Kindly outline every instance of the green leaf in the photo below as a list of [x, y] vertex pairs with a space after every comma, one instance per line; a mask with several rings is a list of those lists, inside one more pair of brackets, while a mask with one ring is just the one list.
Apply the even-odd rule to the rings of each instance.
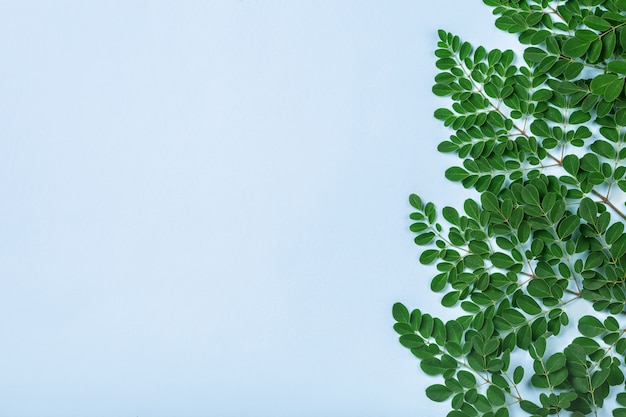
[[576, 30], [575, 35], [576, 38], [583, 42], [587, 42], [589, 43], [595, 40], [599, 37], [597, 33], [593, 31], [584, 29], [578, 29], [580, 30]]
[[570, 215], [562, 220], [559, 224], [557, 230], [558, 235], [561, 239], [565, 239], [578, 229], [580, 222], [580, 218], [575, 215]]
[[431, 290], [434, 292], [438, 292], [442, 291], [446, 287], [448, 283], [447, 278], [448, 275], [446, 273], [442, 273], [437, 275], [432, 279], [431, 284]]
[[516, 302], [519, 307], [528, 314], [533, 315], [539, 314], [543, 310], [539, 305], [533, 298], [529, 296], [524, 294], [520, 294], [517, 298]]
[[470, 218], [478, 220], [481, 212], [479, 207], [475, 200], [469, 199], [467, 199], [464, 203], [464, 209], [466, 213]]
[[585, 171], [590, 172], [600, 172], [600, 163], [599, 159], [595, 154], [591, 153], [586, 153], [580, 160], [580, 168]]
[[456, 291], [447, 294], [442, 298], [441, 302], [442, 306], [447, 307], [451, 307], [455, 305], [458, 301], [460, 296], [460, 292]]
[[566, 94], [572, 94], [582, 90], [575, 83], [568, 81], [563, 81], [558, 84], [555, 88], [555, 90], [561, 93]]
[[612, 244], [623, 234], [624, 228], [624, 224], [620, 222], [619, 222], [610, 226], [606, 232], [605, 238], [607, 242], [607, 243]]
[[473, 388], [475, 387], [477, 382], [475, 376], [471, 373], [467, 371], [463, 370], [461, 370], [457, 373], [457, 377], [459, 382], [463, 387], [468, 388]]
[[418, 331], [421, 325], [422, 315], [421, 311], [418, 309], [414, 309], [411, 313], [410, 317], [410, 321], [411, 327], [415, 330], [413, 331]]
[[425, 341], [418, 335], [413, 333], [411, 334], [405, 334], [400, 336], [399, 340], [400, 344], [409, 349], [416, 348], [421, 348], [425, 346]]
[[570, 38], [563, 44], [562, 51], [565, 56], [572, 58], [577, 58], [583, 56], [587, 51], [589, 49], [590, 43], [581, 40], [574, 37]]
[[547, 123], [543, 120], [539, 119], [532, 122], [530, 128], [531, 132], [535, 135], [543, 137], [550, 137], [551, 135], [551, 130]]
[[608, 84], [605, 90], [604, 95], [604, 99], [609, 102], [615, 101], [622, 91], [624, 87], [625, 82], [623, 77], [619, 77]]
[[475, 51], [474, 54], [474, 62], [479, 62], [483, 60], [486, 56], [486, 49], [482, 46], [478, 46]]
[[459, 50], [459, 56], [461, 60], [464, 60], [469, 57], [470, 54], [472, 50], [472, 45], [468, 42], [463, 42]]
[[445, 70], [450, 69], [456, 67], [456, 61], [452, 58], [441, 58], [436, 61], [436, 67], [441, 70]]
[[523, 56], [526, 61], [532, 63], [537, 63], [542, 61], [547, 55], [547, 53], [542, 49], [534, 47], [530, 47], [525, 49]]
[[578, 327], [579, 330], [584, 336], [593, 337], [597, 336], [603, 333], [605, 330], [603, 323], [600, 320], [593, 316], [586, 315], [579, 320]]
[[606, 368], [608, 369], [602, 369], [598, 371], [595, 372], [592, 376], [591, 383], [591, 387], [595, 389], [597, 389], [605, 382], [609, 375], [610, 371], [610, 369]]
[[425, 313], [427, 314], [423, 314], [421, 318], [421, 322], [419, 327], [419, 331], [422, 336], [426, 338], [429, 338], [432, 334], [434, 326], [434, 322], [433, 317], [429, 314]]
[[407, 308], [401, 303], [398, 302], [393, 305], [392, 309], [392, 313], [393, 317], [396, 321], [400, 323], [404, 323], [408, 324], [409, 322], [409, 312]]
[[454, 152], [458, 150], [460, 146], [455, 143], [446, 140], [442, 142], [437, 146], [437, 150], [442, 153]]
[[488, 54], [488, 62], [490, 66], [492, 66], [499, 62], [502, 56], [502, 52], [501, 51], [497, 49], [492, 49]]
[[612, 258], [615, 259], [620, 259], [626, 252], [626, 234], [623, 234], [611, 245], [610, 252]]
[[600, 95], [605, 95], [607, 89], [615, 83], [619, 79], [618, 76], [612, 73], [608, 73], [606, 74], [600, 74], [593, 78], [590, 85], [591, 90], [593, 94]]
[[410, 325], [403, 323], [395, 323], [393, 326], [394, 330], [401, 335], [412, 334], [414, 333], [412, 328]]
[[488, 244], [483, 241], [473, 240], [471, 241], [470, 241], [468, 246], [469, 246], [470, 251], [476, 254], [482, 255], [488, 253], [492, 252]]
[[446, 335], [446, 339], [453, 342], [460, 343], [463, 333], [463, 327], [459, 322], [454, 320], [449, 320], [445, 325]]
[[414, 242], [418, 245], [422, 246], [424, 245], [428, 245], [435, 237], [435, 233], [431, 232], [427, 232], [419, 235], [415, 237]]
[[531, 27], [536, 25], [541, 22], [541, 21], [543, 17], [543, 13], [530, 13], [526, 18], [526, 24]]
[[550, 357], [546, 362], [545, 368], [547, 372], [554, 372], [564, 367], [566, 363], [566, 357], [564, 353], [558, 352]]
[[437, 358], [426, 358], [420, 363], [420, 367], [425, 374], [432, 376], [440, 375], [446, 371], [446, 367], [443, 365], [441, 360]]
[[513, 377], [513, 381], [515, 384], [519, 384], [522, 380], [524, 375], [524, 368], [521, 366], [517, 366], [514, 371]]
[[481, 203], [483, 208], [488, 211], [494, 212], [498, 212], [499, 210], [499, 203], [498, 199], [495, 194], [492, 193], [488, 191], [484, 192], [481, 196]]
[[516, 335], [516, 339], [517, 345], [518, 346], [523, 349], [526, 350], [530, 347], [531, 341], [531, 331], [530, 326], [526, 325], [525, 325], [521, 327], [520, 327]]
[[[577, 62], [570, 62], [565, 69], [564, 74], [563, 74], [566, 79], [574, 79], [579, 76], [582, 71], [585, 67], [583, 63]], [[578, 90], [580, 91], [580, 87]]]
[[411, 224], [409, 228], [412, 232], [418, 233], [428, 229], [429, 228], [428, 224], [427, 224], [423, 222], [418, 222]]
[[422, 203], [420, 197], [415, 194], [411, 194], [409, 197], [409, 201], [410, 205], [419, 210], [420, 210], [423, 208]]
[[532, 96], [532, 100], [535, 101], [546, 101], [550, 99], [553, 96], [554, 92], [548, 89], [541, 89], [536, 91], [535, 91]]
[[463, 258], [464, 260], [465, 266], [469, 268], [474, 269], [482, 267], [484, 263], [482, 257], [473, 254], [469, 254], [471, 255], [468, 255]]
[[426, 396], [433, 401], [438, 402], [442, 402], [446, 400], [451, 396], [453, 392], [448, 388], [444, 385], [438, 384], [429, 386], [426, 390]]
[[562, 161], [563, 167], [566, 171], [567, 172], [573, 176], [574, 176], [578, 173], [579, 165], [579, 161], [577, 156], [573, 154], [572, 154], [565, 156]]
[[596, 222], [597, 212], [597, 207], [595, 203], [590, 198], [586, 197], [581, 200], [578, 211], [579, 216], [589, 223], [593, 224]]
[[603, 43], [601, 39], [597, 39], [591, 43], [590, 48], [589, 47], [587, 58], [588, 62], [592, 63], [596, 63], [600, 58], [603, 46]]
[[596, 107], [596, 115], [600, 118], [602, 118], [608, 115], [611, 111], [613, 107], [613, 103], [609, 101], [603, 99], [598, 101], [598, 103]]
[[602, 51], [601, 56], [602, 60], [609, 60], [614, 53], [616, 44], [616, 37], [614, 31], [606, 32], [602, 38]]
[[616, 60], [608, 63], [607, 67], [609, 71], [615, 72], [617, 73], [626, 74], [626, 62], [621, 60]]
[[604, 320], [604, 324], [605, 328], [609, 331], [614, 332], [619, 330], [619, 324], [615, 318], [611, 316], [609, 316]]
[[530, 401], [526, 400], [522, 400], [521, 402], [520, 400], [520, 408], [528, 413], [533, 414], [534, 414], [538, 413], [541, 409], [542, 408], [538, 406]]
[[[586, 337], [576, 337], [573, 342], [575, 344], [571, 349], [577, 348], [583, 349], [582, 350], [584, 360], [584, 355], [590, 355], [597, 351], [600, 345], [593, 339]], [[567, 350], [565, 353], [567, 354]]]
[[587, 122], [591, 119], [591, 115], [592, 114], [578, 110], [572, 113], [569, 117], [568, 122], [571, 124], [579, 124]]
[[457, 224], [459, 220], [459, 214], [457, 210], [455, 208], [446, 206], [442, 210], [442, 214], [445, 219], [449, 222], [453, 224]]
[[445, 173], [445, 176], [448, 180], [456, 182], [461, 181], [465, 179], [469, 176], [468, 172], [462, 168], [458, 167], [452, 167], [448, 169], [447, 169]]
[[527, 287], [528, 293], [532, 296], [542, 298], [551, 297], [552, 295], [549, 285], [542, 279], [534, 279], [529, 282]]
[[516, 264], [516, 261], [509, 256], [505, 254], [500, 252], [496, 252], [490, 256], [490, 260], [495, 267], [503, 269], [507, 269]]
[[438, 83], [433, 86], [432, 89], [433, 94], [437, 96], [442, 97], [446, 96], [452, 93], [454, 91], [453, 90], [449, 85], [445, 84]]
[[453, 112], [446, 108], [440, 108], [434, 111], [434, 117], [439, 120], [445, 121], [449, 118], [454, 116]]
[[541, 337], [537, 338], [532, 346], [533, 350], [537, 353], [538, 357], [542, 357], [544, 354], [547, 346], [545, 337]]
[[512, 325], [515, 326], [521, 325], [521, 324], [526, 322], [526, 320], [525, 316], [518, 311], [514, 309], [506, 309], [501, 312], [501, 317]]
[[530, 184], [522, 189], [522, 197], [525, 203], [538, 207], [540, 206], [539, 194], [537, 188]]
[[606, 20], [600, 17], [593, 15], [587, 15], [583, 20], [583, 22], [586, 26], [599, 31], [602, 32], [606, 31], [611, 28], [611, 24]]
[[568, 370], [564, 368], [562, 368], [558, 370], [550, 373], [549, 378], [551, 387], [552, 386], [557, 386], [563, 383], [568, 377]]
[[428, 265], [435, 261], [439, 256], [440, 251], [436, 249], [430, 249], [425, 251], [421, 254], [421, 255], [419, 259], [420, 263], [424, 265]]
[[593, 151], [599, 155], [609, 159], [614, 159], [616, 155], [616, 151], [613, 145], [606, 141], [602, 140], [598, 140], [592, 143], [590, 147], [592, 151]]
[[506, 400], [503, 390], [498, 387], [492, 385], [487, 388], [486, 394], [488, 399], [491, 404], [498, 406], [500, 406], [504, 404]]
[[604, 263], [605, 259], [602, 253], [594, 252], [588, 255], [585, 261], [585, 269], [591, 269], [596, 268], [600, 266]]

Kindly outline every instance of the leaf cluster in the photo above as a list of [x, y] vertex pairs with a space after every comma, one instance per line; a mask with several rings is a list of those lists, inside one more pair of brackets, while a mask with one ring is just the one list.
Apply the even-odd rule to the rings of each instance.
[[[624, 316], [626, 301], [626, 216], [619, 207], [626, 191], [626, 0], [572, 0], [565, 2], [541, 0], [483, 0], [494, 11], [496, 28], [515, 34], [526, 47], [519, 66], [512, 51], [477, 47], [453, 34], [441, 30], [435, 52], [437, 73], [432, 93], [452, 100], [449, 107], [436, 109], [434, 116], [454, 132], [437, 146], [440, 152], [455, 154], [461, 162], [445, 171], [445, 177], [476, 193], [459, 208], [436, 206], [414, 194], [409, 199], [415, 243], [420, 247], [420, 263], [435, 266], [437, 272], [431, 281], [431, 291], [441, 294], [441, 305], [459, 312], [459, 318], [445, 322], [419, 309], [409, 310], [398, 302], [392, 309], [400, 342], [416, 356], [424, 373], [442, 379], [425, 391], [431, 401], [451, 401], [450, 417], [507, 417], [513, 408], [532, 416], [545, 416], [565, 411], [572, 415], [596, 415], [610, 398], [622, 407], [612, 411], [615, 416], [626, 416], [624, 363], [626, 351]], [[582, 314], [572, 306], [587, 302], [597, 315]], [[517, 352], [524, 352], [526, 360], [511, 359]]]

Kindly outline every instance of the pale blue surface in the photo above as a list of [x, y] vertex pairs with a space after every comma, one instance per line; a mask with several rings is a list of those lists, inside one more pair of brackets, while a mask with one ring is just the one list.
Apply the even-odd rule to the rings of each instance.
[[468, 194], [443, 180], [443, 170], [455, 160], [437, 155], [436, 144], [450, 134], [431, 117], [434, 109], [444, 103], [430, 95], [437, 28], [448, 28], [472, 41], [494, 47], [510, 47], [514, 39], [493, 29], [491, 11], [479, 1], [393, 1], [119, 1], [0, 1], [0, 217], [0, 331], [0, 415], [4, 417], [148, 416], [418, 416], [435, 410], [422, 391], [432, 381], [419, 373], [416, 360], [399, 345], [392, 329], [391, 306], [398, 299], [412, 306], [437, 305], [438, 299], [427, 292], [431, 272], [420, 267], [408, 228], [408, 193], [417, 192], [441, 205], [458, 203]]

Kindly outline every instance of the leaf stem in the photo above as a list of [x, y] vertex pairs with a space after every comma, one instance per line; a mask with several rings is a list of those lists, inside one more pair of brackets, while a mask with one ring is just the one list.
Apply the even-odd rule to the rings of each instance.
[[608, 206], [618, 215], [623, 219], [626, 220], [626, 214], [625, 214], [614, 205], [609, 199], [598, 192], [592, 189], [591, 193], [598, 197], [602, 202]]

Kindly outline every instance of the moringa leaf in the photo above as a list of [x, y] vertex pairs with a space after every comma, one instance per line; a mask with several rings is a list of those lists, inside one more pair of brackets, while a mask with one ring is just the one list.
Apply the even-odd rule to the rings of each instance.
[[[516, 63], [514, 52], [476, 46], [454, 34], [441, 31], [435, 50], [437, 71], [433, 93], [450, 101], [435, 111], [434, 117], [453, 131], [448, 139], [438, 139], [438, 151], [459, 158], [444, 173], [446, 180], [459, 183], [475, 195], [459, 207], [445, 207], [440, 211], [447, 223], [437, 224], [438, 209], [412, 194], [411, 230], [420, 249], [419, 261], [436, 270], [429, 281], [432, 292], [442, 292], [441, 305], [460, 315], [447, 322], [416, 309], [407, 320], [408, 310], [394, 307], [395, 329], [401, 341], [421, 362], [420, 369], [442, 382], [427, 388], [427, 397], [438, 402], [452, 398], [450, 417], [479, 416], [505, 417], [522, 412], [543, 417], [560, 412], [579, 417], [600, 411], [612, 390], [624, 384], [626, 367], [619, 358], [626, 353], [626, 341], [618, 318], [626, 311], [626, 289], [622, 286], [626, 272], [626, 210], [621, 202], [626, 201], [626, 85], [626, 0], [571, 0], [567, 2], [483, 0], [496, 13], [496, 27], [517, 35], [525, 50]], [[599, 313], [584, 315], [585, 308], [573, 307], [585, 304]], [[626, 395], [617, 394], [618, 405], [626, 407]], [[626, 408], [615, 408], [613, 415], [626, 417]], [[420, 299], [427, 303], [436, 297], [419, 293]], [[533, 387], [533, 391], [514, 387], [523, 383]], [[525, 379], [525, 368], [533, 365], [533, 372]]]

